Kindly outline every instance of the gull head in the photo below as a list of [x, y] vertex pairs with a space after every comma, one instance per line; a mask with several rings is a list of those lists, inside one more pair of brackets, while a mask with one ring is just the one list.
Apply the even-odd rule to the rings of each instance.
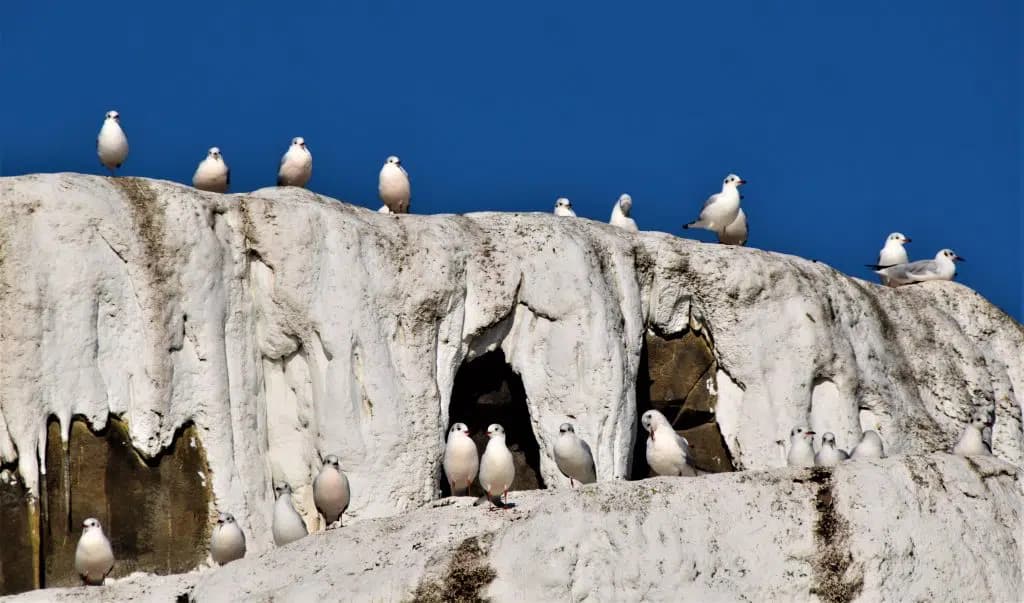
[[463, 423], [459, 422], [454, 424], [453, 424], [449, 431], [449, 434], [462, 433], [468, 436], [470, 432], [467, 425]]
[[959, 256], [951, 249], [946, 248], [939, 251], [936, 257], [937, 260], [943, 258], [949, 261], [954, 262], [960, 261], [961, 262], [966, 261], [963, 257]]
[[332, 454], [325, 457], [323, 463], [323, 467], [331, 467], [335, 469], [340, 471], [340, 459], [335, 455]]
[[304, 149], [306, 148], [306, 144], [303, 137], [296, 137], [292, 139], [292, 146], [296, 146], [300, 147]]
[[790, 435], [791, 437], [791, 441], [795, 441], [801, 438], [811, 439], [815, 434], [815, 432], [808, 430], [806, 430], [802, 427], [794, 427], [791, 431]]
[[401, 165], [400, 158], [396, 156], [393, 155], [386, 158], [386, 164], [391, 165], [399, 166]]
[[288, 483], [283, 483], [275, 486], [274, 490], [278, 497], [280, 497], [286, 494], [292, 494], [292, 489]]
[[562, 434], [570, 433], [574, 433], [574, 428], [572, 424], [568, 423], [562, 423], [559, 428], [559, 433]]
[[746, 181], [742, 179], [736, 174], [728, 174], [725, 178], [723, 182], [723, 187], [738, 187], [746, 184]]
[[556, 208], [566, 208], [571, 209], [572, 205], [569, 199], [564, 197], [556, 199]]
[[621, 194], [618, 200], [618, 204], [622, 213], [628, 216], [632, 206], [632, 197], [628, 194]]
[[670, 425], [662, 413], [656, 410], [648, 410], [641, 416], [641, 425], [653, 436], [655, 430], [662, 425]]
[[972, 427], [982, 432], [988, 425], [986, 418], [979, 414], [975, 414], [969, 424]]
[[907, 237], [903, 234], [899, 232], [894, 232], [889, 235], [886, 240], [887, 243], [892, 243], [905, 244], [911, 242], [911, 239]]
[[822, 445], [825, 446], [835, 447], [835, 438], [834, 434], [830, 432], [825, 432], [822, 437]]
[[213, 159], [221, 159], [221, 153], [219, 147], [211, 147], [208, 151], [208, 156]]
[[83, 531], [87, 531], [91, 529], [102, 529], [100, 522], [96, 519], [91, 517], [84, 520], [82, 525]]
[[494, 438], [499, 436], [504, 437], [505, 431], [503, 427], [499, 424], [491, 424], [487, 429], [487, 434], [489, 438]]
[[119, 123], [119, 113], [114, 110], [106, 112], [105, 119], [114, 121]]
[[236, 521], [233, 515], [229, 513], [219, 513], [217, 521], [218, 525], [232, 524]]

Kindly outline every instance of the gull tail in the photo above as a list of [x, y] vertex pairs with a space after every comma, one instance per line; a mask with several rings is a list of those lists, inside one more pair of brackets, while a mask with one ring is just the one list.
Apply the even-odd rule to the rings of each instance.
[[682, 226], [683, 229], [706, 228], [706, 224], [701, 220], [699, 219], [687, 224]]
[[880, 265], [876, 264], [866, 264], [865, 266], [875, 271], [880, 270], [891, 267], [891, 266]]

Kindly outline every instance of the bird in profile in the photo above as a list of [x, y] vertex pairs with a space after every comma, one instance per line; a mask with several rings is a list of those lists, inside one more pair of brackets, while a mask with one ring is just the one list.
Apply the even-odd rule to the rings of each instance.
[[884, 267], [877, 265], [867, 265], [878, 274], [886, 278], [889, 286], [894, 287], [934, 280], [952, 280], [956, 274], [956, 262], [967, 261], [948, 248], [940, 250], [932, 260], [920, 260], [913, 262]]
[[193, 176], [193, 187], [200, 190], [218, 193], [226, 193], [230, 184], [230, 171], [218, 147], [211, 147], [208, 151], [207, 156], [200, 162]]
[[283, 546], [308, 535], [308, 530], [302, 517], [294, 507], [292, 499], [292, 489], [287, 483], [276, 486], [275, 491], [278, 497], [275, 503], [272, 521], [272, 533], [274, 541], [277, 546]]
[[877, 458], [884, 458], [885, 456], [883, 444], [881, 439], [877, 432], [873, 430], [866, 430], [863, 433], [860, 441], [851, 452], [850, 459]]
[[[885, 268], [900, 264], [904, 264], [908, 263], [908, 256], [904, 245], [912, 240], [899, 232], [892, 232], [886, 239], [882, 248], [879, 253], [878, 260], [876, 265]], [[883, 285], [888, 285], [888, 277], [880, 274], [880, 280]]]
[[813, 447], [813, 441], [814, 431], [807, 430], [802, 427], [798, 426], [792, 429], [790, 433], [790, 449], [787, 458], [787, 465], [794, 467], [809, 467], [815, 465], [815, 453]]
[[622, 194], [616, 202], [613, 208], [609, 222], [610, 224], [632, 232], [638, 232], [638, 227], [634, 219], [630, 218], [630, 214], [633, 203], [632, 197], [628, 194]]
[[408, 213], [411, 199], [411, 187], [408, 175], [401, 163], [400, 158], [396, 156], [389, 156], [380, 171], [378, 191], [381, 200], [389, 210], [389, 213], [401, 214]]
[[990, 446], [984, 441], [983, 432], [987, 425], [987, 419], [982, 413], [975, 413], [965, 427], [958, 441], [953, 448], [953, 453], [957, 455], [964, 456], [990, 455], [992, 454]]
[[210, 546], [211, 558], [219, 565], [224, 565], [233, 561], [243, 558], [246, 552], [246, 543], [244, 533], [238, 525], [233, 515], [229, 513], [220, 513], [211, 535]]
[[557, 198], [554, 209], [554, 215], [564, 217], [576, 217], [576, 214], [572, 208], [571, 201], [567, 198]]
[[741, 197], [739, 191], [739, 187], [745, 185], [746, 181], [734, 174], [728, 174], [723, 181], [721, 192], [711, 195], [705, 202], [697, 220], [683, 226], [684, 229], [698, 228], [713, 231], [721, 238], [726, 228], [736, 220], [739, 213]]
[[121, 167], [127, 157], [129, 151], [128, 140], [120, 124], [120, 114], [116, 111], [112, 110], [107, 112], [97, 139], [97, 152], [101, 163], [114, 175], [116, 169]]
[[277, 186], [288, 186], [305, 187], [311, 178], [312, 170], [312, 157], [303, 137], [294, 137], [290, 146], [283, 156], [280, 163], [277, 181]]
[[557, 467], [565, 476], [569, 478], [571, 487], [575, 487], [575, 480], [585, 485], [596, 481], [596, 468], [591, 450], [587, 442], [577, 436], [573, 425], [569, 423], [563, 423], [559, 428], [559, 436], [555, 443], [553, 452]]
[[661, 412], [654, 410], [648, 410], [641, 416], [641, 423], [643, 427], [649, 434], [646, 444], [646, 459], [650, 467], [657, 474], [663, 476], [697, 476], [697, 471], [694, 466], [688, 442], [685, 437], [679, 435]]

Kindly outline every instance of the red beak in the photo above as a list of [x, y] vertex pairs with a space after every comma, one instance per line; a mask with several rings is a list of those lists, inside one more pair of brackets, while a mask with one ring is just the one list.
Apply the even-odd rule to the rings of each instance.
[[812, 431], [808, 431], [804, 434], [812, 436], [816, 435], [816, 432]]
[[744, 185], [748, 182], [742, 179], [740, 179], [738, 184], [743, 185]]

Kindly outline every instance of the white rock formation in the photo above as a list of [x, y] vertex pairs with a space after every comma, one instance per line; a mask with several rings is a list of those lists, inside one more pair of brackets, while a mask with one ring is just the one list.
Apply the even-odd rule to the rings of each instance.
[[[585, 600], [650, 601], [709, 600], [801, 601], [1013, 601], [1022, 593], [1023, 475], [1015, 468], [991, 456], [971, 459], [938, 453], [841, 464], [833, 469], [786, 469], [626, 482], [602, 482], [582, 488], [518, 493], [514, 510], [487, 513], [464, 498], [453, 504], [417, 510], [397, 517], [358, 522], [343, 529], [313, 535], [289, 547], [260, 556], [250, 556], [215, 570], [168, 577], [129, 577], [104, 588], [107, 600], [176, 601], [455, 600], [454, 593], [474, 593], [497, 602]], [[11, 599], [20, 603], [94, 601], [96, 589], [81, 588], [35, 591]]]
[[[37, 491], [47, 416], [57, 416], [66, 435], [72, 416], [82, 414], [98, 429], [112, 413], [125, 417], [137, 449], [152, 456], [169, 444], [176, 428], [191, 420], [202, 430], [218, 509], [235, 514], [255, 555], [269, 547], [273, 480], [294, 484], [296, 505], [311, 527], [317, 524], [310, 486], [323, 452], [343, 457], [354, 495], [347, 515], [354, 520], [393, 515], [436, 499], [450, 395], [461, 362], [499, 346], [524, 383], [546, 483], [561, 484], [551, 447], [568, 414], [589, 439], [602, 480], [627, 476], [636, 432], [635, 383], [645, 328], [668, 334], [699, 328], [711, 338], [718, 365], [716, 416], [736, 466], [757, 469], [785, 466], [785, 441], [792, 425], [826, 426], [843, 442], [857, 441], [863, 428], [880, 431], [890, 454], [948, 451], [975, 410], [994, 411], [994, 455], [1019, 466], [1024, 458], [1019, 392], [1024, 391], [1024, 333], [1019, 325], [967, 287], [939, 281], [892, 290], [844, 275], [823, 264], [754, 249], [702, 244], [661, 233], [632, 233], [588, 220], [563, 220], [547, 214], [478, 213], [461, 216], [385, 216], [295, 188], [270, 188], [239, 195], [211, 195], [169, 182], [59, 174], [0, 178], [0, 461], [16, 463], [30, 490]], [[601, 570], [593, 580], [615, 580], [615, 572]]]

